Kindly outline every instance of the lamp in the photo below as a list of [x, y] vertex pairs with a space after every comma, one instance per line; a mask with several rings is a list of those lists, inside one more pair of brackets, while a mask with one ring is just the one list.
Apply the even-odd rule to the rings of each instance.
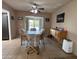
[[38, 10], [36, 9], [32, 9], [30, 12], [37, 14], [38, 12]]
[[35, 9], [38, 7], [35, 5], [33, 5], [32, 8]]

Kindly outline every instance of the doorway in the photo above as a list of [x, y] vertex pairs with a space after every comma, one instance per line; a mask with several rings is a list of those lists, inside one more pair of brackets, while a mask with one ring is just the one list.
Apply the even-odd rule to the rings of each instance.
[[7, 13], [2, 13], [2, 40], [9, 40], [9, 35], [8, 22], [8, 17]]
[[2, 40], [11, 40], [11, 32], [10, 19], [10, 12], [8, 10], [4, 9], [2, 9]]

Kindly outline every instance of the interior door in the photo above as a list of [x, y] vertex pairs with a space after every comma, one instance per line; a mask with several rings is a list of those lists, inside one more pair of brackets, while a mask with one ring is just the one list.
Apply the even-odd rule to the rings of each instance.
[[8, 17], [7, 13], [2, 13], [2, 40], [9, 40], [9, 35], [8, 22]]

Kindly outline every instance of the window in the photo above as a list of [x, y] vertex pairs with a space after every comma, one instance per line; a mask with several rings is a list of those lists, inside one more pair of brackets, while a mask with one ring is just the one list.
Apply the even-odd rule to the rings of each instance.
[[[28, 26], [27, 26], [29, 31], [30, 30], [33, 28], [37, 30], [37, 31], [43, 28], [43, 17], [35, 17], [31, 16], [29, 17], [28, 18]], [[27, 22], [26, 21], [26, 23], [27, 23]]]
[[31, 20], [30, 18], [29, 23], [29, 30], [33, 28], [36, 28], [34, 29], [39, 30], [40, 26], [39, 22], [40, 24], [40, 20]]

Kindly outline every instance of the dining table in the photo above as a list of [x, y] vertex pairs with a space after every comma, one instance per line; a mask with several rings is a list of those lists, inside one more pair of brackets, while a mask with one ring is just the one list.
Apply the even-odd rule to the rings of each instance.
[[32, 37], [31, 41], [30, 39], [31, 43], [33, 42], [34, 43], [29, 45], [30, 49], [31, 48], [38, 53], [36, 54], [39, 54], [39, 39], [38, 41], [37, 36], [41, 35], [43, 31], [44, 30], [41, 30], [37, 31], [27, 31], [26, 34], [30, 36], [31, 37]]
[[26, 31], [26, 34], [30, 36], [31, 38], [32, 36], [32, 40], [35, 42], [33, 42], [35, 47], [39, 45], [39, 41], [37, 40], [37, 36], [41, 35], [44, 30], [42, 28], [41, 30], [35, 31], [29, 31], [31, 30]]

